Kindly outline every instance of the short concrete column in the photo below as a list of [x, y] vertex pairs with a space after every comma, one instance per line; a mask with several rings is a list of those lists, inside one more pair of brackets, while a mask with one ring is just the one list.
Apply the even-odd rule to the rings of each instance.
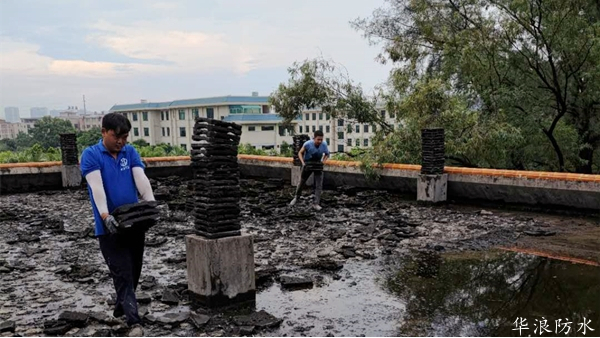
[[422, 129], [422, 164], [421, 173], [419, 176], [417, 184], [417, 200], [419, 201], [436, 203], [441, 202], [445, 202], [447, 198], [447, 183], [448, 179], [447, 174], [444, 174], [445, 152], [444, 141], [444, 129], [438, 128], [434, 129]]
[[198, 143], [192, 143], [191, 164], [194, 177], [192, 183], [194, 193], [190, 202], [195, 218], [195, 235], [186, 236], [188, 286], [193, 300], [198, 305], [213, 308], [225, 307], [242, 303], [255, 303], [255, 286], [253, 241], [251, 235], [242, 235], [240, 222], [241, 212], [239, 204], [241, 193], [239, 184], [240, 172], [237, 157], [237, 150], [242, 133], [241, 126], [235, 124], [212, 119], [197, 118], [191, 139]]
[[76, 134], [72, 133], [67, 134], [61, 134], [60, 139], [62, 158], [62, 169], [61, 167], [62, 184], [63, 188], [76, 188], [81, 186], [82, 177], [78, 163], [78, 154]]
[[216, 308], [234, 305], [253, 306], [255, 302], [255, 278], [254, 263], [253, 240], [251, 235], [245, 235], [215, 239], [208, 239], [195, 235], [186, 236], [188, 288], [192, 293], [194, 303], [209, 308]]

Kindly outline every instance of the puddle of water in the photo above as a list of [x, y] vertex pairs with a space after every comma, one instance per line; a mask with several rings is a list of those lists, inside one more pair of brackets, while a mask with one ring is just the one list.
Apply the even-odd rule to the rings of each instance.
[[583, 336], [583, 318], [594, 331], [587, 330], [586, 336], [600, 336], [600, 267], [580, 264], [515, 252], [491, 251], [440, 255], [419, 253], [403, 257], [388, 267], [388, 276], [384, 286], [406, 304], [406, 310], [402, 316], [397, 334], [416, 336], [519, 336], [519, 331], [512, 330], [525, 325], [514, 325], [517, 318], [526, 319], [528, 328], [521, 335], [539, 335], [543, 320], [547, 321], [545, 336], [565, 335], [560, 325], [556, 328], [556, 320], [572, 322], [568, 336]]
[[[324, 336], [331, 334], [338, 336], [389, 336], [395, 334], [401, 312], [404, 306], [398, 299], [380, 287], [373, 272], [375, 267], [371, 266], [366, 262], [353, 262], [348, 264], [339, 273], [343, 278], [337, 281], [328, 275], [324, 275], [324, 285], [320, 286], [315, 285], [312, 289], [293, 291], [282, 290], [278, 282], [257, 294], [257, 310], [264, 310], [284, 320], [280, 328], [274, 331], [260, 334], [272, 336], [298, 336], [302, 335], [313, 336]], [[298, 275], [307, 276], [315, 275], [315, 271], [303, 273], [299, 270]]]

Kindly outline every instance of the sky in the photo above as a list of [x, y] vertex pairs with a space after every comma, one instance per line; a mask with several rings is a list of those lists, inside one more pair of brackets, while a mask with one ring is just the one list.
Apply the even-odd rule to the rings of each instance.
[[107, 111], [115, 104], [136, 103], [143, 99], [153, 102], [226, 95], [250, 95], [254, 91], [267, 96], [281, 83], [288, 80], [287, 68], [294, 62], [322, 56], [346, 67], [351, 77], [369, 91], [387, 79], [390, 68], [375, 61], [381, 46], [372, 46], [348, 23], [355, 18], [368, 16], [385, 0], [175, 0], [163, 1], [141, 0], [0, 0], [0, 116], [4, 116], [4, 106], [19, 106], [21, 117], [28, 117], [30, 107], [46, 107], [50, 109], [65, 109], [69, 106], [83, 106], [82, 97], [86, 97], [87, 111]]

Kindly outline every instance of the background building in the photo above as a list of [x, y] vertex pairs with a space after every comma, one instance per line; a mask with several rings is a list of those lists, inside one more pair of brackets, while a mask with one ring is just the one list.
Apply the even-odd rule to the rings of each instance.
[[33, 118], [40, 118], [49, 115], [48, 109], [45, 107], [32, 107], [34, 108], [30, 108], [30, 117]]
[[4, 112], [5, 110], [5, 121], [11, 123], [16, 123], [20, 122], [19, 108], [17, 107], [5, 107]]
[[268, 101], [268, 97], [262, 97], [253, 92], [253, 96], [228, 96], [172, 101], [168, 102], [150, 103], [144, 100], [136, 104], [115, 105], [109, 111], [123, 114], [132, 122], [132, 130], [130, 134], [130, 141], [143, 139], [152, 145], [164, 143], [171, 145], [177, 145], [187, 150], [191, 149], [191, 136], [196, 117], [204, 117], [235, 122], [244, 125], [241, 143], [249, 143], [263, 149], [277, 149], [284, 140], [291, 144], [291, 132], [282, 136], [278, 136], [281, 119], [276, 114], [272, 114]]
[[0, 139], [15, 139], [18, 133], [18, 124], [10, 123], [5, 120], [1, 119], [0, 120]]

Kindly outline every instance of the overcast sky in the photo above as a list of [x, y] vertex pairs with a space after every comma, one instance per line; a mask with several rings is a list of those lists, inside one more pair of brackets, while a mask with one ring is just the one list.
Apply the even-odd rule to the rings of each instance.
[[22, 116], [29, 116], [29, 107], [41, 106], [60, 110], [72, 105], [82, 106], [82, 95], [86, 94], [87, 108], [92, 111], [108, 110], [114, 103], [135, 103], [144, 98], [152, 102], [179, 99], [226, 95], [250, 95], [253, 90], [263, 95], [269, 95], [280, 82], [288, 80], [286, 70], [293, 62], [322, 55], [346, 66], [352, 77], [369, 89], [387, 79], [389, 67], [380, 65], [374, 59], [381, 49], [372, 46], [349, 26], [349, 21], [361, 16], [368, 16], [383, 0], [214, 0], [167, 0], [163, 1], [129, 0], [0, 0], [0, 45], [1, 117], [6, 106], [18, 106]]

